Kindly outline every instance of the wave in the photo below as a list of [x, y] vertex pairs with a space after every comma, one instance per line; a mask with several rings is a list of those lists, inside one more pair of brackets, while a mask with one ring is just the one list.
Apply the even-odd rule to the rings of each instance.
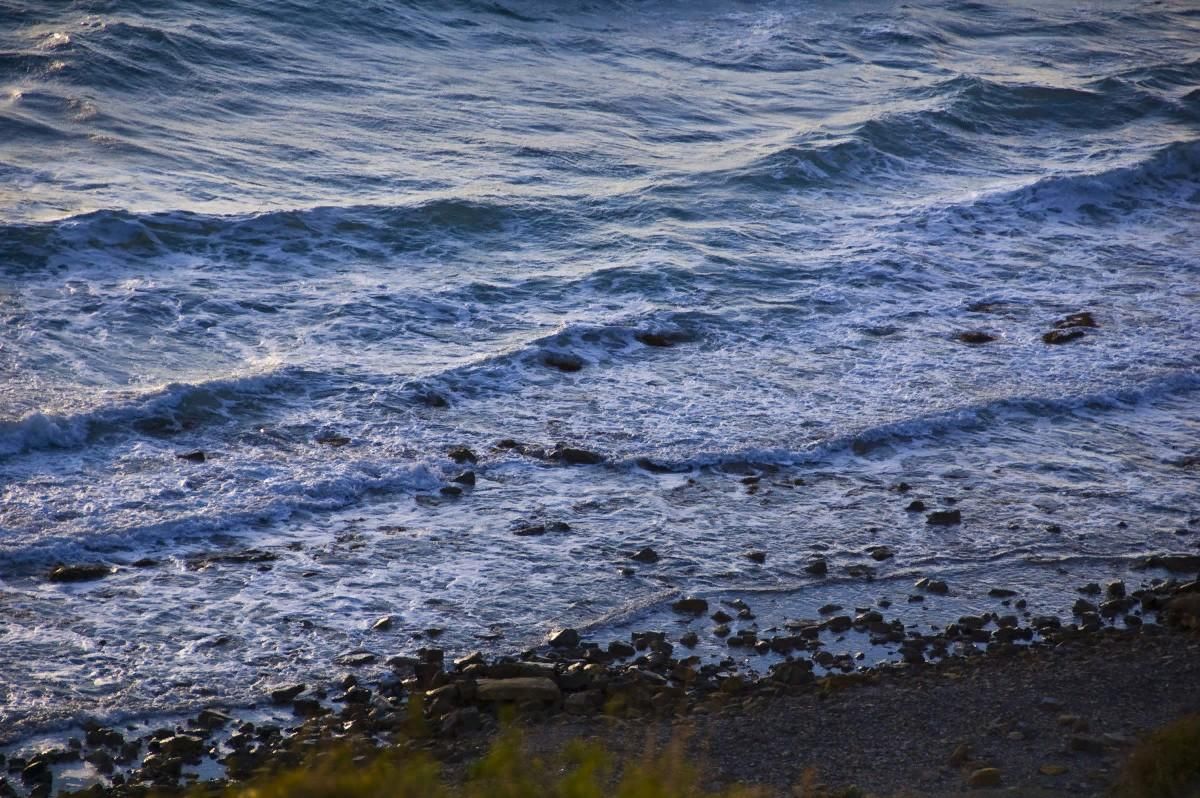
[[311, 382], [320, 375], [294, 368], [284, 368], [271, 373], [215, 380], [193, 384], [181, 383], [169, 384], [155, 391], [74, 414], [33, 413], [14, 421], [0, 422], [0, 457], [12, 456], [38, 450], [79, 448], [102, 436], [125, 430], [161, 436], [209, 422], [227, 420], [242, 406], [277, 396], [283, 391]]
[[683, 459], [674, 460], [651, 457], [631, 457], [613, 464], [615, 467], [677, 473], [703, 468], [715, 467], [733, 469], [814, 465], [840, 456], [851, 455], [863, 456], [885, 447], [935, 441], [956, 434], [983, 431], [1018, 420], [1045, 419], [1060, 415], [1075, 415], [1083, 411], [1109, 411], [1133, 408], [1150, 401], [1200, 390], [1200, 373], [1180, 373], [1135, 387], [1068, 398], [1024, 397], [1005, 398], [934, 414], [876, 425], [848, 434], [818, 441], [806, 449], [755, 449], [733, 452], [698, 453]]
[[445, 245], [447, 237], [488, 237], [494, 246], [513, 246], [504, 234], [519, 221], [535, 221], [544, 229], [562, 218], [556, 211], [513, 203], [505, 204], [454, 199], [436, 199], [410, 205], [327, 206], [232, 216], [211, 215], [184, 211], [139, 213], [123, 210], [100, 210], [49, 222], [0, 224], [0, 268], [18, 273], [59, 268], [87, 253], [92, 260], [120, 265], [132, 258], [150, 258], [183, 254], [210, 258], [256, 250], [255, 264], [294, 269], [296, 252], [311, 252], [320, 245], [322, 251], [373, 260], [438, 244]]

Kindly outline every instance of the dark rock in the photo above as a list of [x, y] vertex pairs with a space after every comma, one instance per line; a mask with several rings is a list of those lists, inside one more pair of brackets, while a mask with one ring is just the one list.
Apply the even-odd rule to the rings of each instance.
[[685, 597], [672, 603], [671, 608], [677, 613], [700, 615], [707, 611], [709, 605], [705, 599], [694, 597]]
[[197, 725], [202, 728], [211, 730], [223, 727], [229, 723], [233, 722], [234, 718], [227, 714], [214, 709], [205, 709], [200, 712], [197, 717]]
[[926, 504], [921, 500], [917, 499], [910, 502], [905, 509], [909, 512], [924, 512], [927, 508]]
[[870, 579], [875, 576], [875, 569], [870, 566], [863, 564], [854, 564], [846, 567], [845, 571], [848, 576], [855, 578], [865, 578]]
[[321, 705], [319, 701], [309, 698], [297, 698], [292, 703], [294, 714], [300, 717], [310, 718], [329, 713], [329, 711]]
[[1093, 582], [1086, 585], [1079, 589], [1079, 592], [1088, 595], [1099, 595], [1102, 591], [1099, 584]]
[[371, 652], [360, 651], [348, 652], [338, 656], [334, 660], [336, 664], [346, 667], [360, 667], [377, 661], [377, 655]]
[[182, 453], [178, 453], [174, 456], [179, 459], [194, 463], [204, 463], [207, 459], [206, 452], [198, 450]]
[[452, 478], [450, 481], [473, 488], [476, 484], [476, 474], [472, 471], [465, 471], [460, 474]]
[[463, 493], [462, 487], [454, 486], [443, 486], [439, 491], [442, 495], [450, 497], [459, 496]]
[[1072, 609], [1074, 615], [1082, 615], [1085, 613], [1094, 612], [1098, 611], [1096, 605], [1082, 598], [1076, 601]]
[[175, 756], [187, 759], [199, 757], [205, 749], [205, 742], [203, 738], [191, 735], [179, 734], [160, 741], [160, 751], [168, 756]]
[[935, 580], [927, 578], [922, 578], [915, 583], [916, 588], [932, 593], [942, 595], [949, 594], [948, 586], [946, 582], [942, 580]]
[[1096, 328], [1099, 326], [1090, 312], [1079, 312], [1070, 314], [1054, 323], [1055, 329], [1088, 328]]
[[1174, 572], [1185, 572], [1194, 573], [1200, 570], [1200, 555], [1154, 555], [1146, 558], [1138, 566], [1142, 568], [1159, 568]]
[[316, 443], [337, 448], [350, 444], [351, 438], [339, 435], [330, 434], [320, 436], [314, 439]]
[[56, 565], [48, 575], [51, 582], [76, 582], [96, 580], [107, 576], [113, 573], [114, 569], [108, 565], [98, 564], [85, 564], [81, 565]]
[[843, 609], [842, 605], [831, 603], [822, 606], [818, 609], [818, 613], [822, 615], [832, 614]]
[[877, 561], [883, 561], [892, 558], [894, 555], [893, 551], [887, 546], [874, 546], [867, 550], [870, 556]]
[[680, 333], [670, 332], [658, 332], [640, 331], [634, 334], [635, 339], [646, 346], [662, 348], [670, 347], [688, 340], [687, 336]]
[[948, 526], [961, 523], [961, 511], [957, 510], [937, 511], [927, 514], [926, 521], [928, 525]]
[[698, 634], [694, 631], [689, 630], [679, 637], [679, 643], [685, 646], [691, 648], [698, 644]]
[[568, 373], [580, 371], [584, 366], [584, 361], [577, 356], [565, 353], [547, 352], [542, 355], [542, 361], [545, 365]]
[[743, 556], [748, 560], [759, 565], [765, 563], [766, 557], [766, 553], [758, 550], [753, 550], [744, 553]]
[[550, 453], [549, 458], [571, 465], [593, 465], [603, 463], [605, 459], [603, 455], [582, 449], [559, 445]]
[[1084, 337], [1085, 333], [1080, 329], [1067, 329], [1063, 330], [1052, 330], [1042, 335], [1042, 339], [1044, 343], [1054, 345], [1062, 344]]
[[449, 407], [449, 400], [443, 395], [439, 393], [430, 391], [423, 393], [418, 396], [418, 400], [430, 408], [442, 409]]
[[723, 610], [719, 609], [711, 615], [710, 618], [717, 623], [729, 623], [735, 618]]
[[645, 547], [632, 555], [632, 559], [640, 562], [649, 564], [658, 562], [659, 556], [655, 551], [655, 550], [649, 547]]
[[575, 629], [569, 628], [564, 628], [553, 633], [548, 637], [547, 641], [552, 647], [559, 648], [573, 648], [579, 645], [580, 641], [580, 635]]
[[834, 617], [828, 620], [826, 625], [829, 630], [836, 633], [847, 631], [853, 626], [853, 621], [847, 616], [843, 615]]
[[449, 450], [448, 455], [451, 459], [460, 464], [469, 463], [477, 463], [478, 458], [472, 450], [465, 446], [459, 446]]
[[394, 624], [394, 619], [390, 616], [383, 616], [375, 621], [371, 626], [371, 631], [381, 632], [390, 630]]
[[621, 641], [611, 641], [607, 650], [613, 657], [622, 658], [632, 656], [637, 652], [633, 646]]
[[280, 705], [289, 703], [308, 688], [303, 684], [293, 684], [272, 689], [269, 693], [273, 703]]
[[479, 679], [477, 690], [477, 699], [482, 702], [520, 702], [531, 701], [540, 702], [547, 701], [551, 702], [558, 701], [561, 697], [561, 690], [552, 679], [541, 677], [518, 677], [506, 679]]
[[967, 780], [968, 787], [972, 789], [978, 789], [996, 787], [1000, 785], [1002, 781], [1002, 775], [999, 769], [991, 767], [977, 769], [970, 774]]
[[982, 331], [972, 330], [974, 331], [964, 331], [957, 334], [956, 338], [961, 342], [974, 345], [984, 344], [996, 340], [996, 336]]
[[1009, 589], [1001, 588], [991, 588], [988, 593], [989, 596], [995, 598], [1008, 598], [1017, 595], [1017, 592]]
[[804, 568], [804, 571], [809, 574], [819, 576], [825, 576], [828, 572], [828, 565], [825, 559], [814, 559], [807, 564]]
[[143, 568], [158, 566], [158, 561], [151, 558], [141, 558], [131, 563], [131, 566], [135, 568]]

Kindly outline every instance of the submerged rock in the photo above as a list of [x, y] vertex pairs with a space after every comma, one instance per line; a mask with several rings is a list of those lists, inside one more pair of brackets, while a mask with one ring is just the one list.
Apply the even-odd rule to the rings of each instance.
[[988, 343], [996, 340], [996, 336], [982, 331], [973, 330], [958, 333], [956, 337], [961, 342], [973, 345], [978, 345]]
[[690, 614], [699, 615], [707, 611], [709, 605], [705, 599], [694, 597], [685, 597], [672, 603], [671, 607], [676, 612], [684, 614]]
[[577, 356], [567, 353], [547, 352], [542, 355], [542, 363], [549, 367], [568, 373], [581, 371], [584, 366], [584, 361]]
[[177, 453], [175, 458], [194, 463], [203, 463], [207, 461], [207, 456], [205, 452], [200, 450], [189, 451], [191, 452]]
[[460, 464], [469, 463], [477, 463], [478, 458], [474, 452], [469, 448], [465, 446], [458, 446], [449, 450], [448, 455], [451, 459]]
[[658, 562], [660, 558], [656, 551], [649, 547], [644, 547], [632, 555], [631, 558], [640, 562], [650, 564]]
[[48, 579], [53, 582], [76, 582], [96, 580], [110, 575], [116, 571], [111, 566], [100, 564], [84, 564], [80, 565], [57, 565], [49, 572]]
[[1044, 343], [1054, 345], [1063, 344], [1086, 336], [1082, 329], [1066, 329], [1064, 330], [1052, 330], [1042, 335], [1042, 339]]
[[1087, 328], [1096, 328], [1099, 326], [1090, 312], [1085, 311], [1069, 314], [1053, 324], [1056, 329]]
[[956, 525], [961, 523], [961, 511], [957, 510], [937, 511], [928, 514], [926, 518], [927, 525], [934, 525], [943, 526]]

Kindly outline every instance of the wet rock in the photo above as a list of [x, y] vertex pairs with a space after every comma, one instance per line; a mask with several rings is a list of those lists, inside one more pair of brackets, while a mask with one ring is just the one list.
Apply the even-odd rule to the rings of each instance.
[[708, 602], [704, 599], [696, 597], [685, 597], [672, 603], [671, 607], [676, 613], [698, 615], [702, 614], [708, 610]]
[[204, 751], [206, 745], [203, 738], [191, 735], [179, 734], [160, 741], [160, 751], [170, 757], [180, 757], [184, 759], [198, 758]]
[[593, 465], [603, 463], [605, 459], [603, 455], [583, 449], [559, 445], [549, 454], [548, 458], [570, 465]]
[[135, 568], [144, 568], [153, 567], [158, 565], [158, 561], [152, 558], [141, 558], [131, 563], [131, 566]]
[[278, 554], [254, 548], [249, 548], [240, 551], [224, 552], [219, 552], [192, 557], [187, 560], [187, 567], [192, 570], [202, 570], [214, 564], [246, 564], [271, 562], [278, 559]]
[[957, 510], [939, 511], [934, 511], [926, 516], [926, 525], [947, 526], [961, 524], [961, 511]]
[[547, 366], [563, 372], [571, 373], [581, 371], [585, 364], [580, 357], [567, 353], [547, 352], [542, 355], [542, 363]]
[[647, 346], [659, 348], [668, 348], [680, 343], [686, 342], [688, 338], [685, 334], [677, 332], [662, 332], [638, 331], [634, 336], [637, 341]]
[[762, 551], [752, 550], [744, 553], [743, 556], [750, 561], [757, 564], [761, 564], [765, 563], [766, 557], [766, 553]]
[[1056, 329], [1089, 328], [1096, 328], [1099, 326], [1090, 312], [1085, 311], [1069, 314], [1053, 324]]
[[371, 652], [365, 651], [354, 651], [345, 653], [335, 657], [334, 662], [339, 665], [345, 667], [361, 667], [372, 663], [377, 660], [377, 655]]
[[968, 786], [972, 789], [976, 789], [996, 787], [1000, 785], [1002, 780], [1002, 775], [999, 769], [990, 767], [977, 769], [971, 773], [967, 780]]
[[853, 623], [849, 616], [842, 615], [833, 617], [826, 622], [826, 625], [829, 630], [836, 633], [847, 631], [852, 627]]
[[894, 556], [894, 552], [887, 546], [873, 546], [868, 549], [868, 552], [872, 559], [879, 561], [883, 561], [891, 558]]
[[204, 463], [207, 459], [206, 452], [199, 450], [182, 453], [178, 453], [174, 456], [179, 459], [194, 463]]
[[965, 743], [961, 743], [954, 748], [948, 759], [949, 766], [956, 768], [962, 767], [971, 759], [971, 750], [969, 745]]
[[1146, 558], [1138, 564], [1140, 568], [1159, 568], [1174, 572], [1186, 572], [1195, 573], [1200, 570], [1200, 555], [1154, 555]]
[[928, 506], [921, 500], [917, 499], [910, 502], [905, 508], [907, 512], [922, 512], [926, 510]]
[[811, 561], [804, 567], [804, 571], [809, 574], [817, 576], [825, 576], [828, 572], [828, 564], [826, 560], [822, 558], [818, 558]]
[[114, 573], [115, 569], [108, 565], [100, 564], [60, 565], [54, 567], [48, 575], [49, 581], [64, 583], [96, 580]]
[[449, 401], [447, 397], [437, 392], [430, 391], [422, 393], [417, 396], [417, 400], [428, 407], [438, 409], [443, 409], [449, 407]]
[[223, 727], [229, 723], [233, 722], [234, 718], [226, 713], [212, 709], [205, 709], [199, 713], [196, 720], [198, 726], [204, 729], [212, 730]]
[[1088, 595], [1099, 595], [1102, 591], [1098, 583], [1093, 582], [1083, 586], [1084, 587], [1079, 588], [1079, 592]]
[[622, 641], [611, 641], [608, 647], [608, 653], [614, 657], [621, 658], [632, 656], [636, 653], [635, 647]]
[[854, 564], [846, 567], [845, 571], [848, 576], [855, 578], [873, 578], [875, 575], [875, 569], [864, 564]]
[[461, 464], [468, 463], [477, 463], [478, 459], [475, 453], [469, 448], [465, 446], [460, 446], [449, 449], [448, 456], [457, 463]]
[[1106, 596], [1110, 599], [1118, 599], [1126, 597], [1126, 586], [1124, 581], [1118, 580], [1108, 584], [1106, 587]]
[[482, 702], [558, 701], [562, 693], [554, 680], [544, 677], [516, 677], [518, 678], [498, 679], [485, 678], [478, 681], [477, 698]]
[[818, 613], [822, 615], [827, 615], [842, 610], [843, 606], [835, 603], [831, 603], [822, 606], [818, 609]]
[[1088, 735], [1076, 734], [1071, 736], [1068, 747], [1072, 751], [1084, 753], [1099, 754], [1104, 753], [1106, 745], [1103, 739]]
[[439, 491], [443, 496], [454, 497], [459, 496], [463, 493], [462, 488], [455, 486], [443, 486]]
[[914, 586], [918, 589], [924, 590], [930, 593], [941, 595], [945, 595], [949, 592], [947, 583], [942, 580], [935, 580], [926, 577], [917, 581]]
[[97, 771], [104, 775], [108, 775], [113, 773], [115, 769], [115, 763], [113, 757], [105, 751], [99, 750], [89, 752], [84, 758], [84, 760], [95, 767]]
[[279, 705], [286, 704], [290, 702], [307, 689], [306, 685], [298, 683], [287, 685], [274, 688], [269, 691], [269, 695], [273, 703]]
[[40, 756], [35, 758], [27, 764], [20, 770], [21, 780], [26, 784], [35, 784], [50, 783], [52, 779], [52, 775], [49, 760]]
[[571, 527], [564, 522], [558, 521], [541, 523], [529, 523], [523, 524], [514, 529], [513, 535], [526, 537], [535, 536], [540, 536], [547, 533], [560, 533], [570, 531]]
[[1009, 589], [1001, 588], [993, 588], [988, 591], [988, 596], [995, 598], [1009, 598], [1017, 595], [1017, 592]]
[[465, 471], [451, 479], [452, 482], [469, 487], [474, 487], [476, 484], [476, 474], [472, 471]]
[[731, 633], [730, 627], [726, 624], [720, 624], [713, 628], [713, 634], [718, 637], [726, 637]]
[[956, 337], [961, 342], [973, 345], [978, 345], [988, 343], [996, 340], [996, 336], [983, 331], [973, 330], [971, 331], [964, 331], [957, 334]]
[[552, 647], [559, 648], [573, 648], [579, 645], [580, 641], [580, 636], [576, 629], [570, 628], [566, 628], [554, 632], [548, 637], [547, 641]]
[[632, 559], [644, 563], [650, 564], [658, 562], [660, 558], [659, 557], [655, 550], [649, 547], [646, 547], [641, 549], [631, 556]]
[[334, 448], [338, 448], [348, 444], [352, 441], [349, 437], [333, 434], [320, 435], [314, 439], [316, 443], [329, 446]]
[[1052, 345], [1060, 345], [1086, 336], [1082, 329], [1069, 329], [1057, 330], [1047, 331], [1042, 337], [1044, 343]]
[[308, 718], [316, 717], [330, 712], [323, 706], [316, 699], [310, 698], [297, 698], [292, 703], [293, 712], [296, 716]]
[[679, 637], [679, 643], [685, 646], [691, 648], [698, 644], [698, 634], [694, 631], [689, 630]]
[[1097, 611], [1096, 605], [1082, 598], [1076, 601], [1073, 606], [1072, 609], [1074, 615], [1082, 615], [1086, 613], [1093, 613]]
[[378, 632], [382, 632], [390, 630], [393, 627], [394, 623], [392, 616], [383, 616], [374, 621], [370, 627], [371, 631]]

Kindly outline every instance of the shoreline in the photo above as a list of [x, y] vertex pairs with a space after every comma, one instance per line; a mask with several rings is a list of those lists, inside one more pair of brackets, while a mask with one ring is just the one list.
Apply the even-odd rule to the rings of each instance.
[[[207, 710], [134, 736], [124, 728], [84, 724], [81, 735], [35, 757], [9, 756], [1, 764], [13, 794], [42, 796], [95, 783], [85, 794], [103, 796], [141, 795], [149, 788], [170, 790], [199, 781], [247, 779], [259, 770], [299, 764], [302, 750], [340, 745], [377, 749], [401, 736], [453, 761], [481, 755], [506, 707], [517, 706], [535, 746], [566, 743], [572, 735], [607, 739], [612, 729], [635, 724], [645, 735], [681, 724], [706, 726], [721, 717], [748, 718], [785, 700], [810, 701], [861, 686], [886, 690], [909, 681], [956, 679], [954, 672], [1018, 672], [1036, 662], [1060, 662], [1060, 652], [1079, 658], [1070, 666], [1080, 674], [1094, 673], [1106, 663], [1088, 648], [1140, 653], [1179, 648], [1197, 662], [1195, 688], [1156, 716], [1160, 723], [1200, 709], [1200, 643], [1193, 631], [1200, 629], [1200, 582], [1171, 578], [1125, 594], [1123, 586], [1109, 585], [1107, 601], [1078, 600], [1079, 623], [1063, 624], [1051, 616], [1035, 616], [1026, 624], [1016, 615], [965, 616], [935, 634], [914, 633], [870, 608], [854, 615], [834, 615], [761, 640], [741, 639], [735, 647], [786, 655], [762, 674], [731, 660], [704, 664], [688, 651], [687, 633], [673, 641], [662, 631], [641, 632], [603, 647], [582, 639], [574, 629], [560, 630], [539, 649], [488, 661], [478, 651], [449, 662], [441, 649], [423, 648], [416, 656], [387, 659], [390, 676], [372, 683], [352, 671], [375, 660], [372, 654], [346, 657], [341, 664], [349, 670], [334, 695], [320, 686], [278, 685], [265, 705], [246, 710]], [[850, 655], [830, 653], [821, 636], [857, 631], [900, 652], [903, 660], [860, 667]], [[698, 598], [676, 601], [675, 610], [683, 615], [728, 615]], [[1084, 736], [1077, 744], [1095, 753], [1128, 746], [1131, 736], [1115, 741]], [[744, 781], [736, 764], [722, 762], [718, 776]], [[618, 751], [631, 735], [628, 728], [612, 742]], [[1125, 629], [1113, 625], [1125, 611]]]

